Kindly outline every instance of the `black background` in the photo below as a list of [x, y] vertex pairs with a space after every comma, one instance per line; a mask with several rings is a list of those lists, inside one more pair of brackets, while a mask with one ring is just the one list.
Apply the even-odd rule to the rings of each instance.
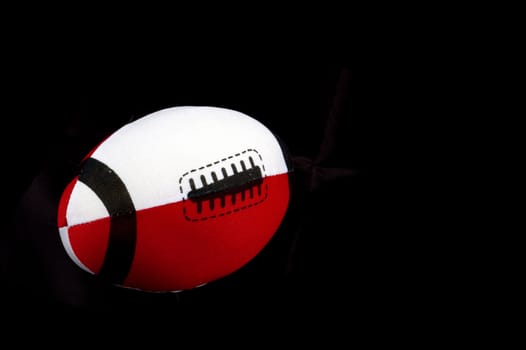
[[[53, 31], [36, 32], [14, 41], [5, 65], [6, 109], [3, 145], [3, 165], [7, 219], [2, 230], [2, 276], [5, 308], [12, 317], [45, 318], [55, 315], [103, 315], [103, 320], [127, 321], [142, 314], [183, 319], [230, 316], [249, 320], [269, 319], [283, 323], [340, 323], [366, 328], [397, 322], [402, 317], [416, 318], [437, 306], [429, 300], [424, 266], [414, 263], [415, 251], [409, 226], [400, 225], [400, 218], [406, 216], [403, 184], [398, 181], [400, 172], [410, 174], [398, 147], [404, 143], [403, 121], [408, 109], [399, 61], [400, 49], [383, 35], [363, 29], [356, 33], [345, 27], [321, 36], [295, 29], [283, 35], [248, 34], [231, 40], [230, 32], [187, 39], [187, 35], [175, 29], [164, 31], [162, 37], [141, 34], [140, 30], [124, 34], [118, 31], [102, 35], [59, 36]], [[208, 105], [236, 109], [258, 119], [283, 139], [295, 161], [294, 184], [290, 207], [282, 226], [268, 246], [250, 263], [232, 275], [198, 289], [175, 294], [153, 294], [111, 287], [86, 274], [73, 265], [63, 250], [56, 229], [56, 203], [66, 181], [82, 157], [103, 138], [126, 123], [157, 110], [178, 105]]]

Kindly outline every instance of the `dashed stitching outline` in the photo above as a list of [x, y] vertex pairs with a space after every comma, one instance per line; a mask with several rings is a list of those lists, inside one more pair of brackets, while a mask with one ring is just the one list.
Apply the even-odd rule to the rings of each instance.
[[[183, 192], [182, 182], [185, 177], [193, 173], [223, 162], [227, 161], [245, 154], [249, 152], [254, 152], [258, 157], [261, 163], [262, 173], [262, 177], [265, 178], [266, 176], [265, 172], [266, 172], [261, 155], [257, 150], [250, 148], [240, 152], [229, 156], [197, 168], [191, 169], [190, 171], [186, 172], [180, 177], [178, 182], [181, 195], [183, 195], [183, 201], [184, 203], [187, 199], [184, 197]], [[268, 186], [266, 183], [264, 188], [265, 194], [263, 198], [256, 202], [248, 204], [244, 206], [223, 212], [216, 215], [205, 216], [198, 218], [192, 218], [188, 216], [186, 210], [186, 208], [183, 204], [183, 213], [186, 220], [194, 222], [199, 221], [203, 221], [209, 219], [220, 217], [244, 210], [257, 205], [261, 203], [267, 199], [268, 195]]]

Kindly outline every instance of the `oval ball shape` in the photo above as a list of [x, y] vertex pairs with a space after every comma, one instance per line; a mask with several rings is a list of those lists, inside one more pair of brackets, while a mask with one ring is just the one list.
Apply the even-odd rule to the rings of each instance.
[[251, 261], [268, 243], [281, 225], [289, 205], [291, 168], [288, 155], [275, 135], [259, 121], [243, 113], [225, 108], [198, 106], [179, 106], [165, 109], [152, 113], [123, 126], [103, 141], [83, 159], [79, 172], [63, 191], [58, 210], [58, 229], [62, 243], [68, 255], [80, 268], [118, 286], [153, 292], [172, 292], [192, 289], [231, 274]]

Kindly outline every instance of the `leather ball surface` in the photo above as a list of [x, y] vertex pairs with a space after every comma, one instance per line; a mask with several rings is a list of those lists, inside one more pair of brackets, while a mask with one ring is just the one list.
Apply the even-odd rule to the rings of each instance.
[[74, 263], [84, 270], [107, 280], [116, 285], [146, 291], [179, 291], [191, 289], [231, 274], [252, 260], [268, 243], [281, 225], [289, 204], [289, 177], [291, 169], [286, 152], [276, 136], [259, 121], [243, 113], [225, 108], [198, 106], [183, 106], [168, 108], [152, 113], [123, 126], [104, 140], [84, 158], [77, 174], [63, 191], [58, 210], [58, 230], [65, 250]]

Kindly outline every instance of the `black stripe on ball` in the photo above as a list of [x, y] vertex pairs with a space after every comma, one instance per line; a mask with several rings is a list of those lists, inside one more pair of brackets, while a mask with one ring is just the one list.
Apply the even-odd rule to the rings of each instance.
[[91, 189], [100, 199], [108, 211], [110, 218], [110, 226], [108, 246], [103, 264], [98, 276], [112, 283], [118, 284], [122, 284], [126, 278], [128, 274], [132, 264], [135, 252], [137, 230], [136, 219], [136, 212], [130, 195], [125, 185], [119, 177], [113, 170], [103, 163], [93, 158], [88, 158], [84, 163], [79, 175], [79, 180]]

